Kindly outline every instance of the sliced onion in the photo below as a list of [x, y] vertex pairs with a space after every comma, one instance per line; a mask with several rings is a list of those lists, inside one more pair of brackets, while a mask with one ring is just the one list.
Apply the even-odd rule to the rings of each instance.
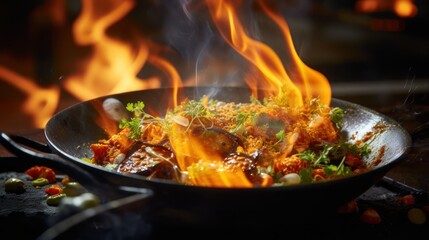
[[118, 99], [112, 98], [107, 98], [103, 103], [103, 108], [104, 110], [110, 118], [116, 121], [121, 121], [121, 119], [126, 118], [128, 117], [126, 109], [122, 103]]
[[187, 127], [189, 124], [189, 120], [185, 117], [178, 115], [176, 115], [172, 117], [172, 120], [176, 123], [182, 126]]

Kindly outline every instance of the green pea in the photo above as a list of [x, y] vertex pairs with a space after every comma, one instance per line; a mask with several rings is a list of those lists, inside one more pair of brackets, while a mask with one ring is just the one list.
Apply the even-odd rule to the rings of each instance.
[[49, 183], [48, 179], [44, 178], [38, 178], [32, 181], [32, 185], [35, 187], [41, 187], [49, 184]]
[[21, 179], [15, 178], [10, 178], [6, 180], [4, 184], [5, 190], [6, 192], [21, 193], [25, 191], [24, 186], [25, 185], [23, 181]]
[[62, 193], [60, 193], [58, 194], [52, 195], [47, 198], [46, 203], [50, 206], [58, 206], [60, 203], [62, 199], [66, 197], [66, 194]]
[[69, 182], [67, 183], [66, 183], [63, 189], [63, 193], [70, 197], [78, 196], [88, 191], [86, 191], [86, 190], [80, 183], [76, 182]]

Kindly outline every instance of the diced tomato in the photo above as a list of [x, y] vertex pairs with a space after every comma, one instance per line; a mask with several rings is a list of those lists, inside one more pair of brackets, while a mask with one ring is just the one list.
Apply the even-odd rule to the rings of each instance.
[[402, 203], [403, 204], [407, 206], [412, 205], [415, 203], [415, 200], [412, 194], [409, 194], [405, 195], [401, 197], [400, 196], [400, 200]]
[[57, 184], [53, 184], [55, 185], [52, 185], [45, 189], [45, 192], [49, 195], [54, 195], [62, 193], [63, 190], [61, 186]]
[[24, 172], [25, 173], [31, 177], [33, 179], [44, 178], [48, 179], [49, 183], [53, 183], [56, 182], [56, 174], [51, 168], [43, 166], [34, 166]]
[[372, 224], [377, 224], [381, 223], [381, 218], [379, 214], [375, 209], [371, 208], [368, 208], [364, 210], [360, 217], [360, 220], [365, 223]]
[[94, 160], [98, 163], [102, 163], [108, 154], [108, 152], [109, 146], [105, 144], [101, 144], [97, 143], [98, 144], [91, 144], [90, 148], [91, 148], [94, 154]]
[[40, 174], [41, 170], [40, 166], [34, 166], [24, 172], [25, 173], [30, 176], [33, 180], [38, 178], [38, 177]]
[[353, 156], [352, 154], [348, 153], [346, 155], [345, 164], [353, 168], [356, 168], [362, 165], [363, 162], [362, 161], [359, 157]]

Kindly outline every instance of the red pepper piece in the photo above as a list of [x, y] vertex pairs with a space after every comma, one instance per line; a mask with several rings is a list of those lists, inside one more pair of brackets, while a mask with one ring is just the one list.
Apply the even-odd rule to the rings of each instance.
[[54, 195], [59, 194], [63, 192], [63, 190], [61, 186], [57, 184], [53, 184], [55, 185], [52, 185], [45, 189], [45, 192], [49, 195]]
[[51, 168], [43, 166], [34, 166], [24, 172], [25, 173], [31, 177], [32, 179], [45, 178], [50, 182], [48, 183], [52, 183], [56, 182], [56, 174]]

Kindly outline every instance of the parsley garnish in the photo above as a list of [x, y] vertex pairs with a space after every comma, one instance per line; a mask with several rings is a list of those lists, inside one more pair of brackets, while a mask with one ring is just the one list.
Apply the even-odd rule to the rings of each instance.
[[134, 118], [133, 116], [130, 120], [125, 119], [125, 118], [120, 121], [119, 128], [121, 129], [128, 128], [130, 131], [130, 135], [128, 136], [132, 139], [139, 139], [142, 133], [142, 126], [143, 120], [147, 118], [154, 118], [152, 115], [148, 114], [144, 111], [145, 104], [141, 101], [137, 101], [136, 103], [128, 103], [126, 107], [126, 109], [134, 114]]
[[[207, 116], [208, 112], [206, 107], [205, 107], [201, 101], [189, 100], [191, 101], [186, 102], [185, 106], [184, 107], [183, 112], [185, 116], [189, 116], [191, 119], [189, 123], [188, 128], [191, 126], [194, 121], [200, 117], [202, 117]], [[204, 128], [204, 124], [201, 123], [201, 124]]]

